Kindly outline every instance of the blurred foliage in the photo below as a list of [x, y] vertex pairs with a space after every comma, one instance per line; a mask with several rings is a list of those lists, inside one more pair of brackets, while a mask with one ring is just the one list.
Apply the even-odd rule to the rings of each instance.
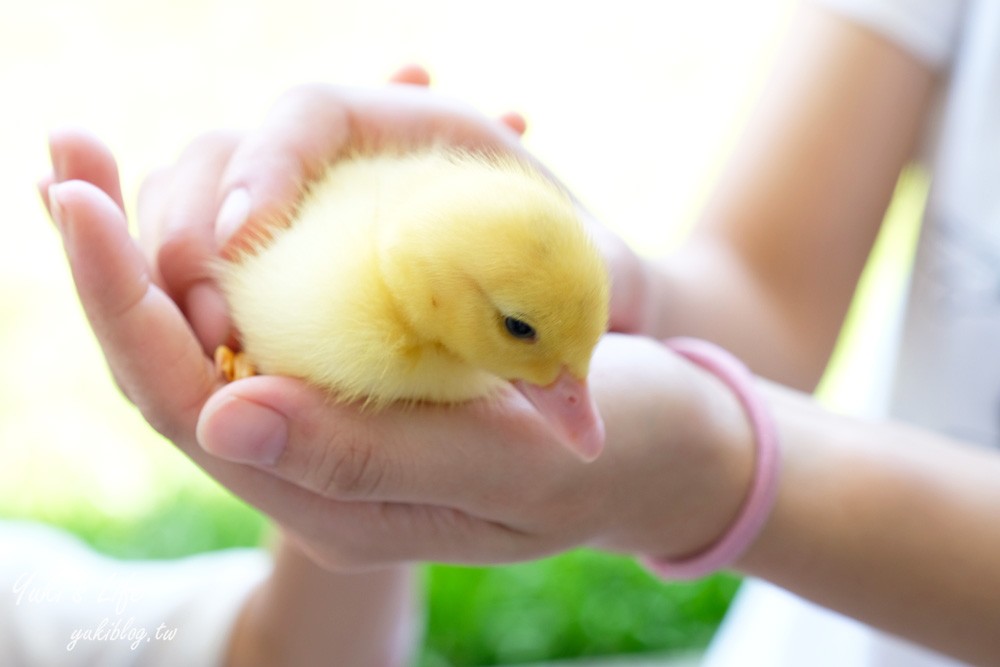
[[60, 508], [58, 514], [46, 518], [48, 523], [59, 526], [75, 534], [101, 553], [124, 559], [171, 559], [224, 548], [256, 546], [261, 544], [268, 529], [268, 521], [255, 510], [225, 493], [207, 495], [192, 489], [184, 489], [171, 502], [157, 505], [147, 513], [137, 517], [120, 518], [94, 511], [86, 503]]
[[690, 584], [664, 584], [640, 568], [632, 559], [581, 550], [540, 561], [496, 568], [464, 568], [434, 565], [428, 568], [429, 612], [428, 636], [420, 667], [433, 667], [511, 664], [573, 657], [681, 651], [704, 647], [712, 636], [739, 584], [737, 578], [721, 575]]

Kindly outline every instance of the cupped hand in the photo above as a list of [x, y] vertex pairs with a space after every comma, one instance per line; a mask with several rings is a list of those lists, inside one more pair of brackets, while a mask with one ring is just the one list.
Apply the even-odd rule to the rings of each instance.
[[270, 516], [315, 560], [330, 567], [353, 568], [424, 559], [468, 563], [501, 562], [530, 558], [585, 544], [621, 551], [671, 556], [694, 551], [723, 531], [740, 504], [750, 465], [742, 414], [725, 387], [651, 340], [611, 335], [598, 347], [592, 367], [592, 387], [608, 429], [608, 449], [595, 463], [583, 464], [553, 438], [546, 421], [513, 389], [492, 400], [453, 406], [394, 407], [373, 415], [356, 406], [332, 403], [327, 395], [294, 379], [260, 376], [222, 386], [184, 313], [153, 279], [153, 273], [139, 245], [128, 235], [113, 159], [96, 141], [78, 133], [62, 136], [53, 146], [55, 170], [46, 198], [61, 233], [80, 298], [118, 384], [151, 424], [219, 481]]
[[584, 544], [620, 552], [679, 556], [697, 552], [725, 530], [736, 513], [751, 474], [750, 434], [739, 406], [724, 386], [650, 339], [609, 334], [599, 345], [591, 368], [591, 385], [607, 427], [607, 447], [595, 462], [584, 463], [557, 443], [545, 422], [518, 392], [511, 390], [493, 399], [449, 407], [427, 405], [369, 413], [357, 406], [332, 404], [326, 395], [293, 380], [259, 376], [231, 384], [209, 398], [196, 430], [201, 447], [219, 457], [266, 471], [323, 498], [373, 510], [367, 523], [349, 537], [320, 522], [301, 535], [314, 557], [339, 556], [347, 538], [357, 551], [347, 557], [362, 563], [417, 559], [469, 563], [493, 563], [534, 558]]
[[[534, 160], [518, 141], [526, 123], [518, 113], [506, 113], [499, 120], [486, 117], [465, 104], [430, 91], [428, 74], [417, 66], [398, 71], [390, 85], [365, 89], [317, 84], [297, 87], [280, 98], [259, 128], [245, 133], [226, 131], [205, 134], [190, 145], [173, 165], [150, 175], [139, 194], [138, 215], [141, 241], [158, 285], [180, 306], [206, 351], [229, 341], [231, 334], [227, 308], [211, 274], [211, 259], [240, 246], [258, 230], [283, 221], [293, 210], [306, 186], [330, 163], [353, 150], [441, 143], [517, 154], [527, 160]], [[607, 259], [612, 275], [611, 327], [617, 331], [640, 331], [650, 308], [647, 268], [619, 238], [602, 226], [578, 205]]]

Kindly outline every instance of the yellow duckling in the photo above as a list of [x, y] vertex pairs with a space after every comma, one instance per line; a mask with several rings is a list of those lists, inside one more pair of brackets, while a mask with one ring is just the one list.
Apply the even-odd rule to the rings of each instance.
[[341, 400], [362, 400], [374, 409], [396, 401], [460, 402], [489, 395], [510, 381], [544, 414], [567, 445], [588, 461], [599, 454], [604, 440], [603, 426], [585, 382], [593, 349], [607, 327], [609, 288], [605, 265], [564, 192], [530, 167], [511, 158], [434, 147], [413, 152], [359, 155], [336, 162], [307, 192], [292, 222], [221, 265], [219, 274], [246, 357], [262, 373], [295, 376], [332, 391]]

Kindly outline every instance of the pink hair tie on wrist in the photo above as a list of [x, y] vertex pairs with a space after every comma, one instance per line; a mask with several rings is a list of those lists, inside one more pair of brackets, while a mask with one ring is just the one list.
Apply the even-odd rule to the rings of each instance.
[[777, 496], [780, 465], [780, 453], [776, 427], [770, 413], [754, 387], [754, 378], [744, 364], [727, 351], [709, 342], [691, 338], [674, 338], [663, 341], [667, 347], [718, 377], [735, 393], [747, 416], [756, 441], [756, 452], [753, 478], [749, 490], [734, 522], [719, 539], [705, 550], [693, 556], [675, 560], [646, 557], [642, 559], [645, 565], [659, 576], [669, 579], [696, 579], [732, 565], [749, 547], [759, 534], [769, 516]]

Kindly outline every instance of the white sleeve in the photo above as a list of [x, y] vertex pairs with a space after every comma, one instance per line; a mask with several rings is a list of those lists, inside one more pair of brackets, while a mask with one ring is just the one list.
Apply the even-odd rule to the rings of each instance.
[[967, 8], [966, 0], [812, 0], [813, 2], [883, 35], [914, 55], [935, 68], [943, 68], [950, 61], [957, 44], [963, 18]]
[[72, 536], [40, 525], [17, 522], [0, 522], [0, 665], [60, 667], [99, 665], [110, 667], [213, 666], [221, 663], [234, 622], [250, 591], [269, 574], [271, 561], [263, 551], [248, 549], [223, 551], [170, 561], [118, 561], [98, 555]]

